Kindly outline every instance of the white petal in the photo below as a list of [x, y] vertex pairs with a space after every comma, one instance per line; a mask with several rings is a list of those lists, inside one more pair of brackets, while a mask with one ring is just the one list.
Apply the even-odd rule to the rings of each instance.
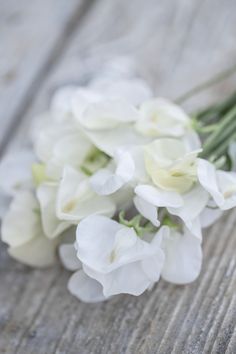
[[23, 150], [21, 151], [15, 151], [10, 153], [4, 157], [0, 164], [0, 190], [6, 194], [10, 195], [14, 195], [18, 190], [23, 188], [27, 186], [32, 186], [32, 179], [31, 168], [32, 164], [35, 160], [35, 156], [31, 150]]
[[41, 229], [41, 234], [39, 234], [28, 242], [17, 247], [9, 247], [8, 251], [11, 257], [27, 265], [35, 267], [47, 267], [53, 265], [56, 261], [56, 243], [48, 239], [43, 235], [43, 231]]
[[84, 267], [85, 273], [92, 277], [101, 283], [103, 287], [103, 292], [106, 297], [108, 297], [119, 294], [129, 294], [137, 296], [142, 294], [152, 283], [152, 282], [148, 277], [146, 273], [143, 269], [141, 262], [133, 262], [113, 271], [113, 272], [106, 274], [99, 273], [92, 270], [87, 267]]
[[82, 301], [88, 303], [93, 303], [100, 302], [106, 300], [106, 297], [103, 295], [102, 286], [95, 280], [86, 275], [83, 270], [78, 271], [72, 275], [68, 283], [68, 289], [71, 293]]
[[173, 208], [169, 207], [168, 209], [169, 213], [178, 216], [184, 221], [189, 221], [195, 219], [202, 212], [205, 207], [207, 203], [209, 198], [208, 193], [200, 186], [202, 185], [196, 185], [191, 191], [187, 193], [182, 196], [184, 202], [183, 206], [182, 206], [178, 208]]
[[17, 193], [10, 206], [9, 210], [5, 216], [2, 223], [2, 240], [12, 247], [20, 246], [29, 241], [35, 237], [38, 231], [39, 225], [39, 219], [37, 213], [39, 210], [39, 206], [36, 199], [31, 192], [26, 191], [22, 191]]
[[84, 130], [85, 134], [89, 137], [96, 147], [110, 156], [114, 156], [116, 150], [122, 146], [129, 148], [137, 145], [141, 145], [147, 143], [147, 139], [134, 131], [132, 124], [123, 124], [116, 127], [116, 128], [98, 131]]
[[46, 183], [40, 185], [37, 190], [37, 197], [39, 201], [41, 213], [43, 229], [47, 237], [51, 239], [56, 237], [59, 235], [71, 225], [66, 222], [59, 220], [56, 215], [56, 201], [58, 189], [58, 186], [53, 184]]
[[138, 196], [142, 198], [151, 204], [156, 206], [157, 207], [171, 207], [175, 208], [180, 207], [183, 205], [183, 199], [178, 193], [174, 192], [165, 191], [154, 187], [150, 185], [140, 185], [135, 188], [135, 192]]
[[100, 195], [109, 195], [119, 190], [124, 184], [125, 183], [123, 179], [110, 170], [108, 169], [101, 169], [93, 175], [90, 179], [90, 182], [91, 186], [96, 193]]
[[108, 195], [113, 193], [119, 190], [124, 184], [128, 182], [132, 179], [134, 175], [135, 167], [134, 162], [129, 152], [125, 151], [118, 151], [115, 156], [117, 167], [115, 171], [113, 166], [109, 166], [111, 168], [101, 169], [97, 172], [90, 178], [90, 182], [92, 187], [97, 194], [102, 195]]
[[224, 203], [224, 199], [222, 195], [219, 190], [217, 182], [216, 171], [214, 165], [207, 161], [202, 159], [198, 159], [198, 175], [199, 181], [206, 191], [210, 192], [209, 193], [213, 198], [215, 202], [218, 206], [222, 205]]
[[136, 121], [139, 117], [138, 112], [133, 106], [126, 102], [122, 100], [107, 100], [99, 102], [92, 103], [87, 107], [82, 116], [80, 120], [81, 125], [87, 129], [97, 130], [108, 129], [114, 128], [123, 123], [127, 124], [127, 123]]
[[152, 222], [152, 224], [156, 226], [157, 228], [160, 224], [160, 220], [159, 222], [158, 217], [157, 207], [152, 204], [151, 204], [140, 197], [136, 196], [135, 198], [134, 196], [134, 204], [136, 208], [139, 212], [142, 215], [147, 219]]
[[76, 255], [76, 251], [74, 245], [75, 244], [61, 244], [59, 248], [59, 253], [60, 259], [63, 265], [67, 270], [74, 271], [80, 269], [82, 265]]
[[147, 242], [140, 239], [136, 234], [133, 228], [130, 228], [118, 223], [115, 221], [105, 217], [99, 216], [90, 216], [82, 221], [78, 226], [76, 235], [78, 254], [80, 260], [89, 267], [96, 270], [101, 273], [108, 273], [128, 263], [135, 262], [153, 256], [158, 252], [157, 247], [153, 247]]
[[64, 170], [63, 177], [60, 184], [58, 193], [57, 204], [57, 215], [60, 219], [69, 221], [73, 222], [77, 222], [91, 214], [101, 214], [111, 216], [115, 213], [115, 205], [109, 197], [101, 196], [95, 194], [90, 185], [88, 178], [84, 178], [82, 174], [67, 165]]
[[72, 110], [76, 120], [79, 122], [83, 122], [82, 116], [87, 107], [91, 104], [96, 102], [100, 102], [102, 99], [102, 94], [97, 92], [96, 91], [92, 89], [79, 87], [76, 91], [71, 100]]
[[187, 231], [183, 234], [172, 231], [170, 235], [171, 236], [163, 237], [163, 247], [166, 259], [164, 265], [161, 275], [166, 281], [177, 284], [185, 284], [189, 283], [193, 281], [197, 278], [199, 274], [201, 269], [202, 259], [202, 252], [200, 242], [196, 237], [192, 235]]
[[217, 171], [213, 165], [207, 161], [200, 159], [198, 165], [198, 170], [199, 180], [205, 189], [209, 192], [213, 199], [220, 209], [225, 210], [230, 209], [236, 206], [236, 173], [233, 172]]
[[202, 241], [202, 228], [201, 224], [200, 217], [198, 217], [192, 220], [187, 220], [185, 221], [185, 225], [188, 230], [190, 233], [198, 238], [201, 243]]
[[222, 210], [228, 210], [234, 208], [236, 205], [236, 174], [235, 172], [217, 171], [217, 179], [219, 187], [224, 199], [224, 203], [221, 205], [219, 205]]
[[141, 110], [142, 118], [138, 121], [137, 125], [137, 129], [142, 133], [154, 137], [162, 136], [166, 137], [169, 136], [178, 137], [183, 136], [187, 127], [189, 123], [189, 118], [180, 107], [165, 99], [161, 98], [157, 98], [145, 102], [142, 104], [140, 110]]

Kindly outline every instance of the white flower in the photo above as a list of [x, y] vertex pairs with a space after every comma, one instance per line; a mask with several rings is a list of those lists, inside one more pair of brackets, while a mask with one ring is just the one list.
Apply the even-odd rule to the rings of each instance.
[[45, 236], [41, 225], [39, 205], [32, 192], [26, 191], [20, 191], [15, 197], [8, 212], [2, 222], [2, 240], [9, 245], [8, 253], [14, 258], [30, 266], [43, 267], [49, 266], [55, 262], [55, 253], [56, 243], [50, 240]]
[[146, 146], [145, 151], [145, 157], [146, 169], [154, 184], [161, 189], [169, 191], [174, 191], [179, 193], [183, 193], [190, 190], [197, 178], [197, 155], [200, 151], [198, 150], [188, 152], [184, 143], [175, 139], [159, 139]]
[[[150, 89], [144, 81], [139, 79], [125, 80], [117, 80], [112, 82], [106, 79], [93, 80], [90, 85], [86, 88], [80, 87], [77, 88], [76, 92], [72, 93], [70, 100], [71, 104], [71, 108], [74, 114], [74, 116], [80, 119], [84, 112], [89, 106], [90, 104], [97, 103], [101, 103], [107, 100], [110, 101], [118, 101], [120, 100], [131, 105], [136, 106], [140, 104], [144, 100], [151, 97], [152, 93]], [[68, 89], [64, 91], [64, 98], [61, 92], [60, 99], [65, 102], [64, 107], [68, 107], [68, 92], [74, 89], [69, 87]]]
[[85, 217], [92, 214], [101, 214], [111, 216], [114, 214], [116, 207], [114, 202], [109, 197], [96, 195], [96, 194], [92, 189], [89, 183], [89, 179], [79, 172], [75, 170], [69, 166], [65, 166], [63, 174], [59, 187], [57, 199], [56, 214], [59, 219], [68, 221], [74, 223], [79, 221]]
[[135, 196], [133, 201], [136, 208], [142, 216], [144, 216], [147, 220], [151, 221], [151, 222], [154, 226], [158, 227], [160, 226], [160, 222], [158, 219], [158, 209], [156, 206], [142, 198], [137, 196]]
[[108, 299], [104, 296], [102, 289], [102, 285], [97, 281], [88, 276], [82, 269], [74, 273], [70, 278], [68, 284], [68, 289], [72, 295], [76, 296], [78, 298], [82, 301], [86, 303], [95, 303], [103, 301]]
[[162, 236], [162, 247], [165, 254], [165, 260], [163, 268], [161, 274], [162, 278], [169, 282], [177, 284], [186, 284], [191, 282], [195, 280], [198, 276], [201, 270], [202, 258], [201, 241], [198, 239], [187, 230], [185, 229], [183, 233], [178, 232], [171, 228], [170, 229], [166, 229]]
[[133, 229], [120, 224], [118, 222], [102, 216], [91, 216], [83, 220], [78, 226], [76, 240], [77, 256], [83, 264], [83, 268], [85, 273], [102, 284], [104, 296], [107, 297], [121, 293], [126, 293], [135, 295], [139, 295], [151, 286], [154, 282], [158, 281], [163, 263], [164, 259], [164, 255], [159, 245], [162, 229], [156, 234], [151, 243], [149, 243], [139, 238]]
[[103, 295], [102, 288], [101, 284], [95, 280], [91, 278], [83, 271], [81, 263], [77, 257], [75, 248], [73, 244], [62, 244], [59, 248], [59, 255], [63, 265], [65, 268], [71, 271], [76, 271], [70, 278], [68, 284], [68, 288], [69, 292], [84, 302], [91, 303], [98, 302], [106, 300], [105, 296]]
[[136, 124], [136, 128], [141, 134], [155, 138], [156, 137], [180, 137], [184, 135], [190, 126], [190, 119], [180, 107], [165, 99], [161, 98], [157, 98], [145, 102], [141, 105], [140, 109], [141, 117]]
[[59, 248], [59, 253], [60, 259], [63, 265], [67, 270], [74, 271], [81, 269], [82, 265], [77, 256], [76, 255], [76, 251], [74, 245], [75, 244], [61, 244]]
[[203, 159], [199, 159], [198, 166], [198, 175], [199, 181], [206, 191], [210, 194], [214, 201], [217, 206], [222, 210], [227, 210], [232, 208], [236, 206], [236, 173], [232, 172], [227, 172], [216, 169], [213, 164]]
[[42, 183], [37, 189], [37, 196], [39, 203], [42, 222], [42, 226], [45, 234], [49, 239], [53, 239], [62, 234], [65, 230], [69, 228], [70, 225], [71, 224], [65, 221], [61, 221], [56, 215], [56, 206], [58, 190], [58, 185], [53, 183]]
[[58, 180], [60, 179], [63, 169], [65, 165], [70, 165], [75, 168], [80, 168], [81, 165], [92, 147], [92, 143], [87, 138], [79, 129], [72, 124], [68, 123], [59, 124], [48, 122], [38, 134], [35, 140], [35, 150], [38, 157], [45, 165], [45, 174], [49, 179]]
[[108, 166], [108, 168], [101, 169], [96, 172], [90, 179], [91, 186], [97, 194], [104, 195], [108, 195], [114, 193], [122, 187], [134, 177], [135, 170], [135, 166], [132, 157], [128, 151], [118, 150], [115, 154], [114, 158], [114, 162]]
[[[106, 97], [95, 95], [90, 92], [85, 95], [80, 89], [73, 99], [72, 110], [75, 118], [80, 125], [84, 132], [93, 143], [95, 146], [109, 155], [113, 156], [116, 149], [122, 146], [132, 146], [146, 142], [148, 140], [139, 134], [133, 129], [133, 125], [139, 118], [139, 112], [135, 106], [122, 97], [122, 94], [113, 94], [109, 95], [109, 90], [106, 90]], [[87, 98], [87, 103], [85, 102]]]

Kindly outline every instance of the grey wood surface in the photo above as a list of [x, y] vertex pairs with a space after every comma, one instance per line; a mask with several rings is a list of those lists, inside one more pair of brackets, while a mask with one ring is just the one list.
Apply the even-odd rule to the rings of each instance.
[[[139, 73], [152, 87], [157, 94], [174, 98], [223, 69], [228, 67], [236, 62], [236, 4], [234, 0], [113, 0], [69, 0], [11, 1], [0, 3], [0, 21], [5, 30], [0, 32], [3, 54], [0, 58], [1, 77], [0, 82], [0, 122], [1, 126], [0, 147], [2, 155], [11, 149], [28, 144], [26, 137], [27, 130], [33, 117], [47, 108], [51, 93], [59, 86], [68, 83], [85, 83], [120, 56], [129, 56], [136, 61]], [[195, 283], [187, 286], [175, 286], [161, 281], [155, 288], [139, 297], [119, 296], [105, 303], [93, 305], [83, 304], [72, 297], [65, 289], [69, 274], [59, 266], [43, 271], [30, 269], [10, 259], [2, 243], [0, 249], [0, 353], [42, 354], [59, 353], [79, 354], [106, 353], [148, 354], [157, 353], [225, 353], [232, 354], [236, 352], [236, 261], [235, 257], [236, 241], [235, 221], [236, 212], [231, 212], [204, 234], [204, 261], [201, 275]], [[190, 109], [217, 100], [235, 89], [236, 79], [232, 77], [189, 101], [185, 108]]]

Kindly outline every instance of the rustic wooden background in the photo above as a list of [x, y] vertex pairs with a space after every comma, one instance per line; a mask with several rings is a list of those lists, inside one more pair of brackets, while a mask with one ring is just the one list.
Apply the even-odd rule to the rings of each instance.
[[[82, 0], [1, 0], [0, 8], [0, 155], [5, 154], [7, 150], [27, 145], [27, 130], [32, 117], [46, 108], [51, 94], [59, 86], [70, 82], [83, 84], [118, 56], [129, 56], [136, 61], [140, 75], [147, 80], [157, 94], [175, 98], [216, 73], [236, 63], [236, 4], [235, 0]], [[57, 353], [82, 354], [107, 354], [199, 353], [236, 353], [236, 265], [235, 261], [236, 249], [235, 212], [229, 214], [205, 233], [203, 270], [199, 279], [194, 283], [185, 287], [172, 285], [161, 281], [152, 292], [144, 294], [138, 298], [121, 295], [106, 303], [93, 305], [83, 304], [67, 293], [66, 286], [69, 274], [59, 266], [45, 271], [29, 269], [10, 259], [2, 243], [0, 247], [0, 353], [43, 354]], [[219, 85], [215, 86], [188, 102], [187, 109], [215, 101], [235, 90], [236, 79], [232, 77]]]

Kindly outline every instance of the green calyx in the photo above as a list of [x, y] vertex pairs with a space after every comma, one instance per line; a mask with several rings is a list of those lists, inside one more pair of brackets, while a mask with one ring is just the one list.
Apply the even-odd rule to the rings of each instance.
[[162, 223], [162, 225], [164, 225], [176, 230], [179, 230], [181, 227], [181, 225], [176, 223], [176, 222], [173, 221], [169, 215], [165, 215], [163, 218]]
[[125, 219], [125, 212], [124, 210], [119, 213], [119, 223], [122, 224], [127, 227], [133, 228], [138, 236], [141, 237], [143, 237], [145, 233], [152, 233], [158, 230], [157, 229], [157, 228], [150, 223], [149, 221], [143, 222], [144, 219], [142, 215], [139, 214], [135, 216], [131, 219], [129, 220]]
[[94, 146], [89, 151], [85, 157], [81, 165], [80, 166], [81, 171], [88, 176], [90, 176], [100, 169], [105, 167], [108, 163], [110, 161], [110, 157], [106, 154]]

